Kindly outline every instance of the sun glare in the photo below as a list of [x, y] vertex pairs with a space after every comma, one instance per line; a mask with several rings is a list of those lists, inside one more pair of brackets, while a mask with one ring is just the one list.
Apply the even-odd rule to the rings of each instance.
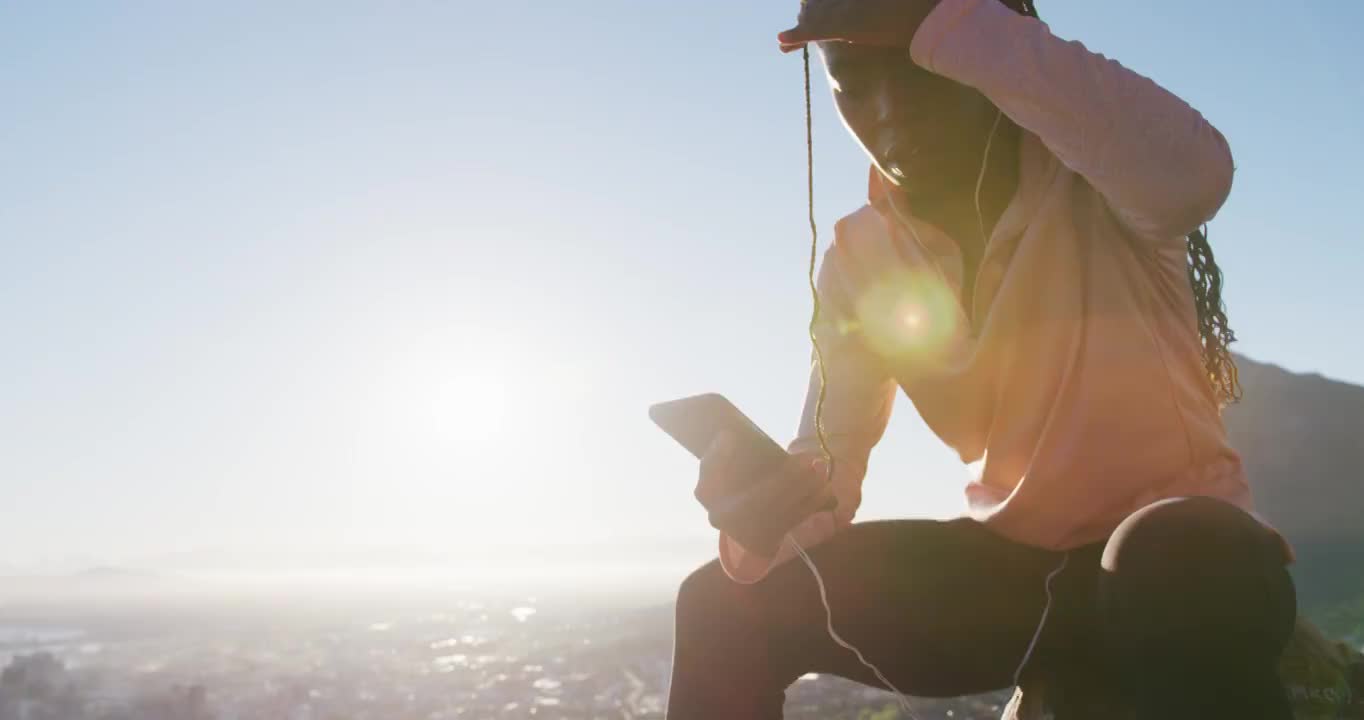
[[568, 515], [557, 511], [572, 483], [562, 482], [587, 464], [582, 455], [590, 444], [583, 435], [602, 424], [597, 409], [590, 401], [591, 360], [573, 344], [547, 333], [535, 339], [495, 330], [464, 326], [429, 332], [395, 348], [383, 377], [381, 416], [375, 419], [376, 435], [368, 439], [375, 455], [387, 459], [381, 482], [366, 491], [400, 505], [411, 503], [392, 536], [428, 534], [432, 537], [487, 542], [493, 537], [552, 537], [572, 530]]
[[517, 427], [536, 402], [530, 394], [529, 371], [517, 362], [518, 352], [503, 338], [465, 327], [427, 335], [395, 355], [388, 375], [390, 428], [399, 436], [403, 447], [435, 466], [466, 463], [472, 459], [487, 458], [509, 450], [516, 436]]
[[487, 368], [451, 368], [451, 377], [436, 383], [431, 399], [432, 420], [435, 432], [449, 442], [462, 445], [466, 443], [484, 444], [500, 439], [508, 433], [508, 425], [513, 413], [515, 379], [503, 375], [503, 371]]
[[504, 334], [465, 329], [426, 336], [398, 357], [391, 376], [396, 403], [391, 408], [394, 424], [409, 436], [408, 446], [433, 458], [507, 466], [510, 460], [530, 461], [520, 450], [531, 437], [539, 447], [566, 438], [572, 431], [586, 391], [585, 367], [565, 359], [573, 354], [562, 352], [536, 354], [524, 341]]

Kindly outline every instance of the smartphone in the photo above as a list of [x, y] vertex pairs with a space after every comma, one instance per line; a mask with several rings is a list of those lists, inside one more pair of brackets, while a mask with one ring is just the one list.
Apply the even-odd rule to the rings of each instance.
[[649, 414], [652, 421], [699, 459], [707, 452], [715, 438], [722, 432], [728, 432], [734, 443], [734, 472], [757, 478], [759, 473], [779, 467], [788, 457], [786, 450], [772, 439], [722, 395], [709, 393], [656, 404], [650, 407]]
[[[711, 393], [656, 404], [650, 407], [649, 415], [655, 423], [699, 459], [705, 454], [718, 434], [726, 430], [735, 441], [732, 470], [737, 476], [756, 479], [782, 465], [789, 457], [787, 451], [772, 439], [728, 400], [719, 394]], [[831, 496], [821, 510], [832, 511], [837, 508], [837, 500]]]

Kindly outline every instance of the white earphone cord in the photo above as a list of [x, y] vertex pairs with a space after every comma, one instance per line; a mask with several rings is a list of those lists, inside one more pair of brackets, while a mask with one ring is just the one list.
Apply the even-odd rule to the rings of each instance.
[[[809, 56], [807, 47], [804, 51], [807, 146], [807, 162], [810, 220], [813, 240], [810, 264], [810, 283], [814, 304], [810, 327], [810, 335], [820, 380], [819, 396], [816, 407], [814, 424], [821, 448], [826, 460], [831, 481], [834, 468], [833, 458], [826, 445], [821, 415], [826, 382], [822, 354], [815, 331], [820, 312], [820, 303], [814, 280], [814, 264], [818, 243], [813, 211], [813, 175], [809, 69]], [[895, 694], [901, 707], [909, 718], [913, 720], [914, 715], [907, 695], [898, 689], [875, 664], [869, 661], [857, 647], [843, 639], [834, 628], [832, 610], [823, 578], [814, 562], [793, 535], [788, 532], [786, 539], [796, 554], [803, 560], [815, 579], [826, 615], [826, 628], [829, 636], [838, 645], [852, 652], [860, 663], [871, 671], [883, 685]], [[1052, 582], [1066, 568], [1069, 558], [1069, 552], [1063, 556], [1059, 566], [1049, 573], [1044, 582], [1046, 602], [1034, 634], [1013, 675], [1014, 686], [1020, 685], [1021, 676], [1033, 654], [1044, 630], [1053, 603]], [[975, 187], [974, 199], [979, 228], [984, 242], [988, 243], [980, 203], [980, 196], [994, 139], [1003, 116], [1002, 111], [998, 111], [987, 140], [981, 167]], [[911, 223], [904, 223], [918, 242], [918, 237]], [[892, 208], [899, 215], [899, 210], [891, 203]]]

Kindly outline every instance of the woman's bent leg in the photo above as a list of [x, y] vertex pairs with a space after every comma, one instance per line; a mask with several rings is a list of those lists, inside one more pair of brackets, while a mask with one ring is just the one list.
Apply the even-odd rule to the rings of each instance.
[[[1009, 542], [969, 519], [944, 522], [919, 520], [863, 523], [852, 526], [809, 552], [824, 579], [836, 631], [855, 646], [905, 694], [948, 697], [1008, 687], [1033, 634], [1046, 601], [1044, 580], [1061, 563], [1062, 555]], [[785, 688], [806, 672], [832, 673], [874, 686], [882, 685], [848, 650], [837, 645], [826, 632], [826, 615], [815, 580], [805, 563], [795, 560], [776, 568], [761, 582], [745, 586], [730, 581], [714, 561], [694, 573], [683, 583], [678, 596], [674, 660], [668, 710], [668, 720], [717, 718], [780, 719]]]
[[1292, 714], [1276, 673], [1278, 658], [1291, 632], [1296, 614], [1295, 594], [1280, 541], [1251, 516], [1231, 505], [1209, 498], [1187, 498], [1160, 502], [1134, 514], [1114, 532], [1105, 550], [1099, 587], [1101, 617], [1118, 680], [1144, 718], [1171, 720], [1233, 718], [1240, 720], [1291, 720]]

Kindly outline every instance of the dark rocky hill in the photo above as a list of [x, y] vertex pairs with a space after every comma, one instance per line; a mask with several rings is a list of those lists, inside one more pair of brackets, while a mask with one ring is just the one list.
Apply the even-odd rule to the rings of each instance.
[[1295, 572], [1304, 609], [1339, 602], [1364, 593], [1364, 388], [1313, 374], [1297, 374], [1243, 357], [1238, 359], [1245, 395], [1242, 402], [1227, 409], [1225, 416], [1232, 442], [1243, 455], [1259, 511], [1286, 534], [1299, 556]]

